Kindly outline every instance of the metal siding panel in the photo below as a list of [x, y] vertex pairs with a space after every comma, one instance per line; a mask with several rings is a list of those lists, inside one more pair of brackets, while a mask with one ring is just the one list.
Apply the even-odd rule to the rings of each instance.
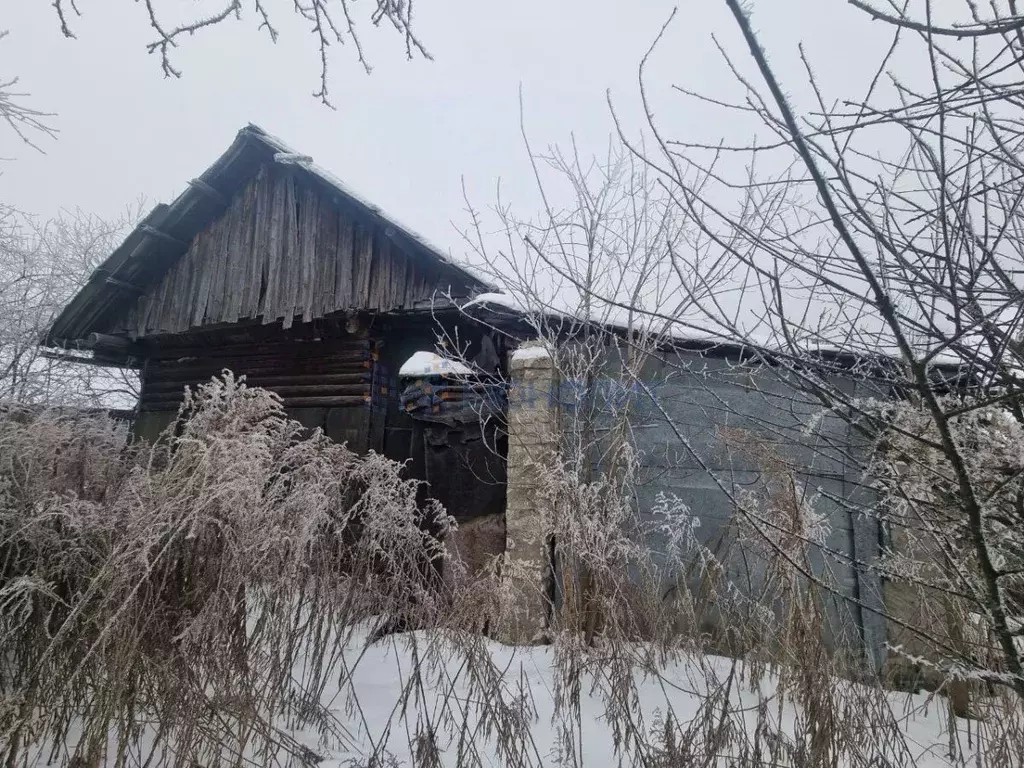
[[[726, 561], [729, 574], [753, 594], [763, 585], [764, 566], [737, 548], [729, 524], [734, 513], [728, 490], [758, 487], [761, 469], [751, 459], [724, 448], [718, 432], [723, 427], [752, 431], [771, 441], [777, 450], [805, 470], [798, 475], [809, 493], [823, 492], [816, 505], [826, 514], [831, 529], [824, 546], [838, 554], [816, 549], [812, 553], [813, 570], [820, 575], [829, 574], [841, 596], [826, 599], [827, 639], [833, 646], [865, 651], [871, 659], [879, 658], [884, 642], [884, 622], [869, 618], [846, 595], [880, 607], [881, 584], [869, 571], [850, 562], [855, 556], [869, 562], [878, 555], [876, 528], [869, 519], [849, 511], [873, 502], [850, 476], [842, 453], [851, 446], [845, 423], [836, 418], [824, 418], [809, 435], [804, 430], [820, 408], [770, 370], [743, 371], [722, 360], [684, 354], [647, 366], [643, 380], [655, 391], [656, 405], [646, 397], [646, 407], [640, 409], [634, 433], [643, 460], [637, 498], [643, 521], [656, 522], [652, 512], [660, 495], [674, 496], [693, 510], [701, 523], [695, 534], [701, 545], [729, 553]], [[661, 533], [647, 539], [653, 558], [664, 563], [666, 538]], [[727, 485], [724, 492], [701, 465], [713, 470]], [[689, 583], [692, 590], [700, 589], [699, 577]], [[692, 449], [692, 453], [681, 446], [680, 433]]]

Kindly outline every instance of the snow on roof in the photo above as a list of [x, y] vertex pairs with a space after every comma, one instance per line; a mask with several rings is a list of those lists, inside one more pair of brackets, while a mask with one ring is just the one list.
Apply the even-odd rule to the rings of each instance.
[[517, 361], [526, 360], [538, 359], [550, 357], [550, 352], [546, 346], [538, 345], [522, 346], [513, 352], [512, 359]]
[[[790, 352], [790, 343], [777, 332], [764, 329], [751, 333], [743, 340], [727, 332], [717, 332], [682, 318], [672, 322], [640, 308], [634, 311], [612, 304], [600, 305], [592, 311], [589, 320], [570, 310], [561, 310], [551, 307], [532, 310], [522, 301], [511, 295], [498, 292], [489, 292], [478, 295], [461, 305], [461, 309], [480, 308], [498, 308], [528, 315], [534, 313], [552, 319], [580, 323], [587, 322], [610, 329], [638, 332], [647, 331], [658, 337], [684, 344], [688, 342], [738, 347], [746, 345], [769, 352]], [[870, 357], [865, 350], [856, 350], [844, 345], [841, 339], [834, 341], [809, 334], [802, 342], [796, 342], [803, 353], [860, 357]], [[932, 359], [938, 366], [955, 367], [964, 362], [954, 354], [940, 353]], [[901, 356], [894, 343], [879, 349], [874, 354], [880, 357], [898, 360]]]
[[466, 309], [479, 305], [495, 305], [518, 311], [525, 311], [525, 307], [514, 297], [508, 294], [496, 292], [486, 292], [478, 295], [472, 299], [464, 303], [461, 308]]
[[399, 376], [403, 378], [438, 375], [465, 375], [473, 372], [470, 368], [460, 362], [444, 358], [434, 352], [424, 351], [417, 351], [402, 365], [399, 371]]
[[[577, 312], [545, 305], [532, 309], [524, 302], [512, 295], [498, 292], [489, 292], [480, 294], [463, 303], [460, 308], [466, 310], [477, 307], [507, 309], [527, 315], [535, 312], [550, 319], [558, 319], [577, 323], [588, 322], [610, 328], [625, 330], [632, 329], [637, 331], [655, 325], [666, 325], [665, 321], [639, 310], [631, 314], [627, 310], [614, 306], [603, 306], [592, 311], [589, 320], [583, 317]], [[701, 329], [685, 326], [681, 323], [660, 334], [668, 337], [686, 341], [715, 341], [724, 343], [728, 340], [721, 336]]]

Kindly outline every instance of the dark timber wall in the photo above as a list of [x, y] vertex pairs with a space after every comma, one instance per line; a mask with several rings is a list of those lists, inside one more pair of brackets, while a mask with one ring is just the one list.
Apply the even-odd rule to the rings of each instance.
[[[184, 396], [184, 388], [200, 386], [227, 369], [250, 384], [278, 393], [289, 415], [309, 429], [320, 428], [331, 438], [360, 453], [372, 450], [407, 464], [407, 477], [428, 481], [430, 495], [441, 501], [460, 522], [504, 511], [503, 443], [491, 428], [485, 432], [476, 423], [459, 430], [442, 429], [413, 420], [400, 406], [398, 371], [415, 351], [433, 348], [440, 328], [427, 312], [406, 317], [380, 316], [358, 335], [346, 332], [336, 320], [299, 324], [286, 331], [256, 324], [159, 338], [143, 367], [141, 409], [135, 424], [135, 434], [152, 441], [172, 422]], [[480, 350], [483, 328], [453, 320], [443, 331], [459, 339], [470, 356]]]
[[266, 388], [279, 394], [290, 414], [308, 427], [321, 427], [333, 438], [361, 452], [369, 447], [371, 413], [375, 407], [386, 407], [381, 401], [377, 342], [365, 339], [279, 342], [256, 345], [237, 345], [162, 350], [147, 360], [144, 370], [140, 412], [136, 425], [136, 433], [151, 440], [169, 423], [182, 402], [185, 387], [195, 388], [227, 369], [237, 376], [245, 376], [248, 385]]
[[281, 396], [287, 408], [363, 406], [369, 402], [378, 353], [374, 342], [370, 340], [283, 342], [259, 345], [243, 345], [178, 351], [172, 356], [154, 356], [147, 361], [141, 410], [176, 410], [182, 401], [184, 387], [204, 382], [226, 369], [246, 377], [248, 384], [273, 390]]
[[142, 337], [183, 333], [193, 328], [259, 319], [264, 323], [282, 322], [286, 330], [296, 321], [309, 322], [333, 313], [355, 309], [376, 312], [410, 309], [431, 299], [438, 290], [465, 294], [465, 279], [456, 272], [422, 258], [410, 258], [392, 238], [387, 227], [369, 222], [341, 199], [311, 185], [288, 166], [265, 165], [244, 190], [232, 199], [226, 213], [194, 237], [186, 253], [171, 266], [159, 283], [145, 292], [126, 313], [112, 321], [109, 333]]

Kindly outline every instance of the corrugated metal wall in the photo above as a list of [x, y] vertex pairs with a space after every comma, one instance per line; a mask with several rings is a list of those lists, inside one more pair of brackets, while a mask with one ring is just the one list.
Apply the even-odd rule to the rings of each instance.
[[[831, 531], [812, 564], [816, 574], [830, 573], [840, 595], [830, 600], [827, 633], [834, 647], [862, 651], [877, 666], [884, 657], [885, 622], [875, 613], [855, 603], [881, 609], [881, 582], [876, 573], [852, 563], [873, 561], [880, 553], [880, 533], [877, 519], [858, 513], [870, 509], [875, 497], [863, 484], [855, 457], [860, 439], [836, 416], [821, 417], [821, 405], [787, 381], [779, 371], [766, 366], [739, 366], [736, 361], [696, 352], [674, 352], [645, 366], [642, 379], [653, 395], [637, 395], [637, 407], [632, 420], [637, 447], [642, 451], [641, 485], [638, 490], [638, 504], [649, 520], [659, 494], [671, 494], [687, 504], [699, 521], [698, 540], [710, 548], [727, 551], [731, 578], [749, 594], [758, 594], [764, 578], [764, 567], [732, 544], [735, 535], [729, 524], [734, 511], [729, 493], [759, 487], [764, 465], [726, 446], [722, 430], [737, 430], [770, 444], [773, 450], [800, 468], [796, 476], [810, 494], [818, 494], [815, 507], [826, 516]], [[654, 534], [649, 542], [654, 558], [665, 551], [665, 539]], [[854, 395], [861, 384], [844, 379], [836, 383]], [[602, 407], [606, 419], [618, 409], [613, 401]], [[699, 576], [690, 577], [690, 588], [699, 588]], [[609, 363], [609, 380], [614, 380], [615, 364]]]

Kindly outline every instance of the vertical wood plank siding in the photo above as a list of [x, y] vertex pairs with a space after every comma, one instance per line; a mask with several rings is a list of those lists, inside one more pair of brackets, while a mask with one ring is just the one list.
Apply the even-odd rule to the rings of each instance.
[[196, 236], [185, 253], [163, 277], [109, 330], [137, 337], [185, 332], [192, 328], [256, 319], [289, 327], [295, 322], [308, 322], [334, 312], [353, 309], [385, 312], [414, 306], [415, 302], [429, 299], [438, 290], [446, 290], [453, 277], [442, 266], [400, 250], [383, 229], [302, 182], [286, 168], [266, 165], [252, 182], [232, 200], [226, 212]]

